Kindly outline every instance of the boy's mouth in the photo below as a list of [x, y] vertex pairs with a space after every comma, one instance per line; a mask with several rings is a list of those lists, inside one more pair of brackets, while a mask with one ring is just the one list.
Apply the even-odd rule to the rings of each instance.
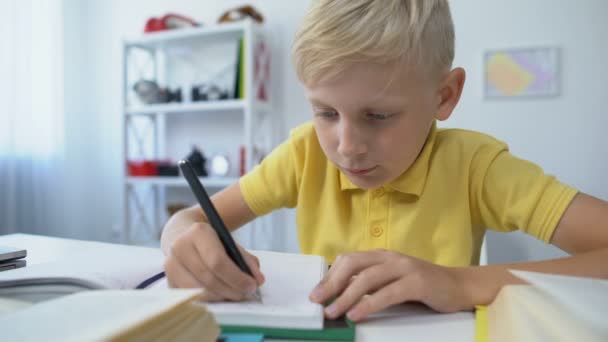
[[344, 171], [351, 174], [361, 176], [361, 175], [365, 175], [370, 173], [377, 168], [377, 166], [373, 166], [373, 167], [365, 169], [354, 169], [344, 168]]

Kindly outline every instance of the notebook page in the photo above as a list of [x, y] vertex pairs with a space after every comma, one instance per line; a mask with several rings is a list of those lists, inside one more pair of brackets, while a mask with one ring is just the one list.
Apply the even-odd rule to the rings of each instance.
[[251, 251], [259, 258], [262, 272], [266, 278], [265, 284], [261, 287], [262, 303], [256, 301], [211, 303], [207, 305], [209, 311], [213, 312], [219, 325], [232, 325], [281, 328], [323, 329], [323, 309], [320, 304], [312, 303], [308, 298], [309, 294], [322, 278], [326, 270], [325, 260], [319, 256], [261, 251]]
[[16, 311], [20, 309], [28, 307], [32, 305], [31, 303], [24, 301], [15, 300], [7, 298], [0, 298], [0, 317], [3, 315]]
[[69, 278], [82, 279], [97, 284], [101, 287], [111, 289], [132, 289], [142, 281], [162, 271], [164, 257], [160, 249], [99, 243], [91, 243], [87, 250], [75, 250], [68, 258], [64, 258], [51, 262], [29, 265], [23, 268], [13, 270], [0, 273], [0, 282], [11, 280], [37, 278]]

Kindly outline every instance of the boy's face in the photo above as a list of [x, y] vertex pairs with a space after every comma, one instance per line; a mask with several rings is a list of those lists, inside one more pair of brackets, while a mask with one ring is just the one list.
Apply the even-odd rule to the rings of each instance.
[[330, 80], [307, 86], [307, 96], [312, 106], [314, 117], [313, 122], [321, 146], [328, 159], [332, 162], [357, 186], [364, 189], [374, 188], [392, 181], [409, 169], [421, 151], [436, 115], [441, 100], [436, 87], [415, 73], [392, 66], [386, 66], [369, 63], [362, 63], [349, 68], [343, 74]]

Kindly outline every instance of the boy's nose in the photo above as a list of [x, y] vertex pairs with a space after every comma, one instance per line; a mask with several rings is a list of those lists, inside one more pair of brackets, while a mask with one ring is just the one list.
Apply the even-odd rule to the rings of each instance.
[[349, 123], [344, 123], [340, 129], [339, 136], [338, 153], [345, 157], [350, 158], [364, 154], [367, 152], [367, 146], [364, 140], [361, 136], [352, 125], [347, 124]]

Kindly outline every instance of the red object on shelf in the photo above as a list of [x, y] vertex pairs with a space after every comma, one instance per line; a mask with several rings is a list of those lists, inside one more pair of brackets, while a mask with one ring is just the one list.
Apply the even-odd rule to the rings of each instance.
[[153, 32], [162, 31], [167, 29], [164, 23], [161, 19], [155, 17], [148, 19], [148, 20], [145, 25], [144, 32], [147, 33]]
[[155, 176], [158, 174], [156, 161], [152, 160], [128, 160], [127, 163], [128, 174], [131, 176]]
[[192, 19], [188, 17], [181, 15], [173, 13], [168, 13], [160, 18], [154, 17], [148, 19], [145, 25], [144, 32], [147, 33], [161, 31], [171, 29], [186, 27], [195, 27], [200, 25]]

